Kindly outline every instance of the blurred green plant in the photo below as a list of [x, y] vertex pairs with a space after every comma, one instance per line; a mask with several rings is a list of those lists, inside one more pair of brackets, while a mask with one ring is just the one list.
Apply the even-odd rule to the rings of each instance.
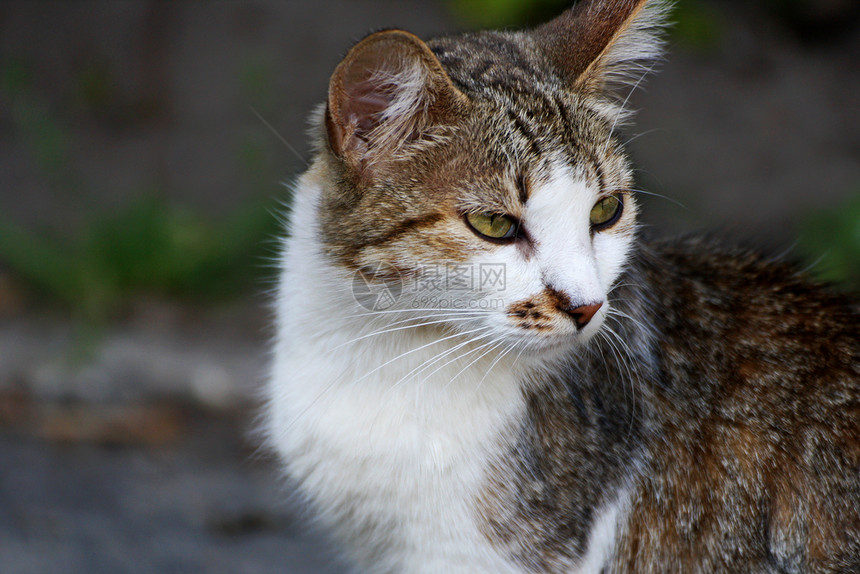
[[[226, 218], [208, 218], [198, 211], [180, 207], [162, 199], [168, 193], [151, 193], [130, 203], [118, 211], [93, 214], [72, 237], [35, 232], [0, 214], [0, 267], [11, 274], [36, 297], [68, 310], [88, 323], [97, 324], [114, 316], [138, 296], [145, 295], [209, 302], [238, 295], [244, 288], [262, 285], [267, 267], [266, 258], [272, 256], [271, 241], [277, 234], [277, 207], [272, 201], [252, 200]], [[0, 104], [7, 103], [12, 126], [60, 203], [87, 201], [88, 186], [75, 169], [70, 153], [74, 140], [57, 109], [34, 86], [32, 65], [8, 58], [0, 62]], [[107, 66], [95, 65], [80, 72], [79, 89], [69, 101], [90, 114], [106, 114], [115, 103], [114, 81]], [[243, 169], [245, 186], [255, 198], [272, 193], [273, 163], [259, 138], [248, 137], [237, 146], [237, 162]], [[250, 66], [245, 82], [258, 98], [267, 90], [265, 65]]]
[[275, 86], [275, 66], [270, 55], [261, 53], [254, 53], [246, 56], [239, 68], [237, 74], [244, 98], [249, 102], [253, 102], [254, 107], [263, 113], [268, 114], [272, 113], [276, 110], [279, 103]]
[[277, 218], [272, 214], [276, 207], [265, 202], [255, 202], [220, 220], [208, 219], [198, 213], [172, 205], [153, 196], [135, 202], [118, 212], [94, 217], [81, 234], [72, 240], [44, 236], [22, 228], [11, 221], [0, 219], [0, 262], [24, 283], [49, 300], [69, 309], [76, 315], [88, 321], [104, 321], [114, 315], [135, 297], [143, 294], [209, 302], [238, 294], [246, 287], [260, 285], [269, 266], [265, 260], [272, 255], [271, 240], [277, 233]]
[[556, 14], [573, 4], [568, 0], [448, 0], [449, 7], [454, 15], [466, 26], [478, 28], [495, 28], [511, 26], [521, 26], [535, 24]]
[[5, 59], [0, 66], [0, 102], [7, 105], [13, 128], [21, 135], [24, 145], [42, 171], [54, 182], [59, 181], [69, 176], [69, 165], [68, 156], [69, 144], [66, 132], [56, 120], [51, 116], [47, 102], [35, 96], [32, 89], [32, 68], [22, 61], [13, 59]]
[[860, 189], [845, 202], [810, 216], [801, 226], [799, 249], [813, 266], [812, 271], [821, 279], [844, 287], [848, 290], [860, 293]]
[[75, 99], [80, 107], [93, 113], [101, 113], [115, 106], [119, 98], [118, 94], [117, 81], [110, 67], [106, 62], [94, 59], [87, 62], [76, 72], [75, 91]]
[[686, 46], [695, 50], [706, 52], [715, 48], [723, 35], [724, 25], [722, 19], [706, 4], [698, 0], [678, 0], [675, 5], [674, 11], [671, 19], [673, 26], [670, 31], [674, 38]]

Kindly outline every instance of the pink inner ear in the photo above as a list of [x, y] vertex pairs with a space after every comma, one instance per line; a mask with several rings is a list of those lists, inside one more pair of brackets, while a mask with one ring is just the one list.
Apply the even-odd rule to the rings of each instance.
[[350, 120], [355, 122], [357, 136], [365, 135], [374, 129], [380, 122], [382, 114], [391, 104], [394, 98], [394, 86], [389, 83], [376, 83], [369, 79], [346, 88], [346, 100], [343, 104], [344, 113]]

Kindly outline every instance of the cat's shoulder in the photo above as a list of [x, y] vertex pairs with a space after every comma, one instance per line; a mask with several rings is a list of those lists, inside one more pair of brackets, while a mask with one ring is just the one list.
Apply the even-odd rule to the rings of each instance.
[[[795, 393], [805, 389], [813, 394], [826, 392], [827, 387], [860, 389], [860, 307], [856, 298], [810, 277], [806, 271], [784, 255], [775, 256], [741, 245], [727, 243], [707, 236], [687, 236], [680, 239], [643, 241], [633, 266], [640, 275], [635, 281], [647, 287], [639, 292], [649, 301], [651, 319], [660, 333], [661, 345], [667, 357], [673, 357], [679, 374], [688, 370], [711, 371], [711, 375], [724, 380], [729, 375], [749, 382], [778, 375]], [[770, 386], [764, 385], [761, 392], [775, 392]]]
[[841, 322], [856, 336], [860, 337], [860, 298], [814, 278], [809, 267], [804, 267], [790, 250], [779, 253], [737, 242], [729, 242], [715, 235], [691, 234], [673, 238], [658, 238], [644, 237], [634, 257], [636, 270], [648, 277], [648, 284], [655, 286], [654, 295], [676, 299], [676, 303], [685, 303], [712, 309], [734, 309], [738, 319], [766, 316], [770, 322], [774, 314], [815, 318], [806, 327], [812, 330], [834, 321]]

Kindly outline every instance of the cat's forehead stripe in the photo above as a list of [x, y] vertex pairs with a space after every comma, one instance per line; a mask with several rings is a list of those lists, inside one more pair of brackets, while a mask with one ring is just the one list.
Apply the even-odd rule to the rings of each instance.
[[533, 130], [529, 126], [529, 122], [512, 109], [508, 109], [507, 115], [515, 131], [521, 135], [528, 144], [530, 153], [537, 157], [544, 155], [537, 137]]
[[528, 180], [524, 174], [520, 173], [517, 179], [517, 186], [519, 194], [518, 198], [523, 207], [525, 206], [528, 200], [530, 193], [530, 184]]

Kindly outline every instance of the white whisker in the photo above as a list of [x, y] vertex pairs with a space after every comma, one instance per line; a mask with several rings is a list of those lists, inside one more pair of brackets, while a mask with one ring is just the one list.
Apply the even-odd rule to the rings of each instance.
[[[484, 330], [480, 328], [453, 334], [407, 350], [366, 372], [361, 376], [348, 382], [354, 385], [369, 377], [380, 370], [400, 359], [411, 354], [418, 352], [426, 348], [454, 338], [464, 336]], [[298, 421], [302, 417], [321, 400], [324, 395], [329, 393], [337, 384], [341, 384], [345, 382], [342, 377], [334, 377], [287, 426], [286, 430], [291, 429]]]
[[608, 316], [622, 317], [632, 322], [644, 331], [651, 331], [652, 329], [644, 324], [642, 322], [628, 314], [616, 308], [610, 308], [608, 312]]
[[631, 88], [623, 101], [617, 114], [614, 119], [609, 131], [609, 136], [603, 150], [601, 155], [605, 155], [611, 144], [614, 134], [619, 122], [625, 117], [626, 109], [629, 100], [645, 79], [654, 69], [658, 63], [657, 60], [647, 67], [637, 63], [632, 63], [635, 67], [639, 68], [643, 71], [639, 78]]
[[450, 307], [417, 307], [415, 308], [392, 309], [376, 310], [369, 310], [362, 312], [343, 316], [345, 318], [370, 317], [380, 315], [399, 313], [424, 312], [430, 312], [443, 311], [455, 313], [464, 313], [487, 314], [490, 312], [486, 310], [474, 309], [463, 310]]
[[489, 346], [490, 348], [482, 353], [470, 362], [451, 378], [446, 385], [446, 387], [478, 361], [482, 359], [502, 345], [503, 341], [501, 339], [496, 341], [492, 341], [478, 348], [481, 349]]
[[655, 197], [666, 200], [686, 210], [688, 209], [686, 205], [675, 199], [658, 193], [652, 192], [647, 191], [639, 189], [630, 189], [629, 191], [637, 194], [641, 194]]
[[505, 355], [512, 349], [516, 346], [517, 342], [515, 341], [510, 345], [501, 353], [495, 359], [488, 368], [486, 372], [477, 385], [476, 390], [480, 389], [486, 379], [490, 374], [492, 370]]
[[[395, 388], [429, 368], [449, 355], [472, 343], [479, 341], [483, 338], [483, 335], [479, 335], [470, 339], [460, 343], [424, 362], [401, 378], [398, 382], [394, 384], [392, 388]], [[448, 361], [430, 373], [424, 380], [449, 364], [462, 358], [484, 347], [483, 346], [473, 349]]]
[[617, 353], [617, 358], [624, 368], [627, 373], [631, 394], [631, 418], [630, 425], [628, 429], [628, 439], [632, 432], [634, 423], [636, 404], [636, 388], [640, 383], [638, 371], [635, 367], [636, 361], [631, 349], [625, 340], [615, 331], [607, 325], [604, 325], [605, 333], [612, 336], [620, 346], [616, 347], [612, 342], [609, 337], [605, 339]]
[[251, 111], [285, 146], [292, 153], [307, 167], [308, 165], [307, 160], [262, 116], [254, 107], [250, 107]]
[[[403, 325], [396, 327], [387, 328], [377, 331], [365, 334], [340, 344], [328, 350], [327, 352], [332, 352], [346, 346], [368, 338], [408, 329], [448, 323], [452, 322], [451, 318], [446, 318], [434, 321], [425, 321], [420, 323]], [[405, 322], [405, 320], [400, 322]]]

